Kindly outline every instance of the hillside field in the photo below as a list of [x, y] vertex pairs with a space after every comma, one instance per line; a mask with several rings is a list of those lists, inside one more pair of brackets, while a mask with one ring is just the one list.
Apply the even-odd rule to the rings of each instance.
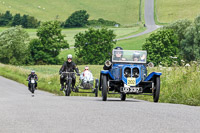
[[3, 13], [7, 10], [11, 11], [11, 13], [16, 14], [14, 13], [27, 14], [35, 17], [39, 20], [44, 21], [51, 20], [55, 20], [55, 19], [63, 21], [67, 19], [72, 13], [78, 10], [85, 10], [89, 13], [90, 17], [89, 19], [96, 19], [101, 18], [118, 22], [123, 25], [128, 26], [130, 26], [138, 22], [139, 18], [139, 6], [140, 0], [98, 0], [100, 1], [94, 0], [81, 0], [83, 1], [77, 0], [1, 0], [0, 3], [0, 12]]
[[200, 15], [200, 0], [155, 0], [157, 19], [158, 22], [163, 23], [168, 23], [181, 19], [187, 19], [192, 20], [198, 15]]

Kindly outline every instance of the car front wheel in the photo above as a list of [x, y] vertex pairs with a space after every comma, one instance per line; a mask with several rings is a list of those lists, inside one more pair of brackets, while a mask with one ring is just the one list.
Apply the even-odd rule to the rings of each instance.
[[156, 77], [155, 81], [156, 83], [155, 84], [155, 88], [153, 94], [153, 98], [154, 102], [158, 102], [160, 93], [160, 77]]
[[104, 101], [108, 100], [107, 99], [108, 85], [107, 84], [107, 77], [108, 76], [104, 75], [102, 77], [102, 100]]
[[126, 94], [125, 93], [121, 93], [121, 98], [120, 96], [121, 100], [121, 101], [125, 101], [126, 99]]

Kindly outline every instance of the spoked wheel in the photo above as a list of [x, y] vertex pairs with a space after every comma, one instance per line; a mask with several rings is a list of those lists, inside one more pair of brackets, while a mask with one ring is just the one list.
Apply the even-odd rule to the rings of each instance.
[[153, 92], [153, 98], [154, 102], [158, 102], [159, 98], [160, 90], [160, 77], [156, 77], [155, 82], [155, 88]]
[[126, 99], [126, 94], [124, 93], [119, 94], [122, 96], [120, 96], [121, 100], [121, 101], [125, 101]]
[[35, 88], [35, 84], [31, 84], [31, 91], [34, 95]]
[[66, 87], [65, 92], [65, 96], [70, 96], [71, 90], [71, 82], [69, 81], [67, 86]]
[[95, 97], [98, 97], [98, 93], [99, 81], [100, 80], [96, 79], [95, 86]]
[[107, 77], [108, 76], [104, 75], [102, 77], [102, 100], [104, 101], [108, 100], [107, 99], [108, 85], [107, 84]]

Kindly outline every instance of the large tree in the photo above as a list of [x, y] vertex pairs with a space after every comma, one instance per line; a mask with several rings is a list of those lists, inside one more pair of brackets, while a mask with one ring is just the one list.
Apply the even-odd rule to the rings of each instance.
[[187, 62], [194, 61], [194, 60], [199, 61], [200, 59], [200, 16], [198, 16], [195, 20], [193, 24], [189, 27], [188, 27], [186, 31], [187, 31], [184, 36], [186, 38], [182, 40], [181, 43], [182, 54], [184, 58]]
[[1, 15], [0, 20], [0, 25], [2, 26], [6, 26], [10, 25], [13, 17], [11, 13], [9, 12], [11, 11], [6, 11], [6, 13]]
[[20, 14], [15, 14], [17, 15], [14, 15], [12, 23], [12, 26], [21, 25], [21, 18]]
[[84, 32], [86, 33], [79, 33], [75, 35], [75, 53], [78, 58], [78, 60], [85, 64], [102, 64], [106, 61], [104, 60], [110, 59], [110, 54], [112, 50], [114, 45], [116, 42], [112, 40], [114, 40], [116, 36], [113, 32], [113, 30], [108, 30], [107, 28], [99, 29], [95, 29], [91, 28], [87, 31]]
[[25, 64], [28, 56], [26, 55], [30, 55], [28, 53], [28, 45], [27, 40], [28, 42], [29, 37], [27, 32], [20, 27], [22, 26], [16, 26], [18, 27], [13, 27], [7, 30], [2, 32], [0, 35], [0, 62], [7, 64], [19, 65], [24, 64]]
[[148, 62], [152, 62], [156, 65], [160, 64], [161, 61], [163, 63], [161, 64], [172, 65], [173, 61], [172, 57], [176, 57], [180, 60], [179, 56], [179, 52], [180, 52], [178, 48], [179, 47], [178, 43], [178, 39], [177, 35], [172, 31], [174, 30], [160, 30], [159, 32], [153, 33], [147, 38], [145, 43], [142, 47], [143, 50], [147, 50], [148, 55], [147, 58]]
[[57, 21], [47, 21], [49, 22], [45, 22], [39, 27], [37, 31], [37, 35], [39, 39], [35, 39], [31, 41], [30, 46], [30, 51], [33, 59], [36, 63], [37, 64], [55, 64], [59, 63], [59, 60], [57, 56], [58, 56], [61, 50], [62, 49], [69, 48], [69, 44], [64, 39], [64, 35], [61, 34], [61, 32], [60, 23]]
[[79, 10], [81, 11], [76, 11], [73, 13], [72, 14], [66, 21], [64, 26], [67, 27], [81, 27], [85, 26], [88, 22], [89, 15], [86, 10]]
[[166, 29], [170, 29], [174, 31], [175, 34], [177, 34], [179, 42], [179, 46], [181, 41], [181, 40], [185, 39], [185, 38], [184, 34], [185, 35], [187, 31], [186, 29], [192, 24], [192, 21], [185, 19], [183, 20], [178, 20], [174, 22], [169, 24], [169, 25], [163, 27], [164, 31]]

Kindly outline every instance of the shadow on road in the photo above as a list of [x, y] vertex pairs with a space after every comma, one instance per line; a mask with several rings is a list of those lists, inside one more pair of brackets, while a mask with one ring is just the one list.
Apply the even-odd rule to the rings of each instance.
[[140, 101], [141, 100], [132, 99], [128, 99], [124, 101], [122, 101], [119, 99], [107, 99], [107, 101], [102, 101], [102, 99], [96, 99], [95, 101], [108, 102], [115, 102], [113, 101], [118, 102], [143, 102], [142, 100]]

